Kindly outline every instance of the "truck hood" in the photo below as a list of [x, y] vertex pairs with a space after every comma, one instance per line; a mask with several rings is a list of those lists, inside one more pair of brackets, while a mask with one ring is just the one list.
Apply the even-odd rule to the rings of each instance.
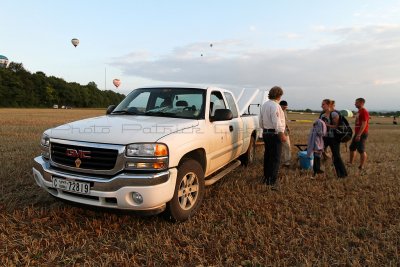
[[54, 138], [67, 140], [99, 143], [116, 144], [124, 145], [139, 142], [155, 142], [161, 138], [171, 133], [195, 127], [200, 123], [196, 120], [162, 117], [148, 116], [118, 115], [110, 115], [108, 116], [103, 116], [81, 120], [69, 123], [50, 129], [45, 132], [50, 138]]

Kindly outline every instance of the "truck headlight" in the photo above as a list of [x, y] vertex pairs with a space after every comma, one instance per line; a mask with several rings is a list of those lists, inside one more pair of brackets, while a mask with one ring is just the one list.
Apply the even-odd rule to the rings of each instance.
[[166, 145], [165, 144], [153, 143], [140, 143], [136, 144], [132, 144], [128, 145], [126, 151], [126, 155], [129, 157], [153, 157], [168, 156], [168, 149]]
[[40, 144], [41, 150], [41, 154], [44, 159], [48, 160], [50, 157], [50, 137], [48, 135], [44, 134], [43, 134], [41, 138]]
[[136, 144], [131, 144], [126, 147], [126, 154], [127, 158], [126, 161], [125, 168], [129, 170], [163, 170], [168, 168], [168, 162], [169, 156], [168, 148], [165, 144], [157, 143], [138, 143]]

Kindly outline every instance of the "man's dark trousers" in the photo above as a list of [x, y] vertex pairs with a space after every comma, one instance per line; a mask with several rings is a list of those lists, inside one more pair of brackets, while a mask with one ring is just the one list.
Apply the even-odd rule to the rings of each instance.
[[276, 183], [280, 165], [281, 154], [282, 150], [282, 143], [277, 134], [264, 131], [263, 136], [264, 144], [265, 148], [264, 155], [264, 182], [269, 185], [273, 185]]

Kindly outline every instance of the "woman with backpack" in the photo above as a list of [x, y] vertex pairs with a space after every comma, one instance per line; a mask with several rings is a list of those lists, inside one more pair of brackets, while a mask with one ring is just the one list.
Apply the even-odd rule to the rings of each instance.
[[328, 130], [327, 135], [324, 139], [324, 143], [325, 147], [330, 147], [332, 154], [333, 162], [336, 172], [338, 178], [344, 178], [348, 175], [340, 153], [340, 141], [337, 140], [334, 135], [334, 130], [338, 127], [340, 115], [338, 111], [334, 110], [334, 101], [329, 99], [323, 99], [321, 108], [322, 106], [323, 111], [320, 116], [320, 119], [324, 121], [326, 125]]

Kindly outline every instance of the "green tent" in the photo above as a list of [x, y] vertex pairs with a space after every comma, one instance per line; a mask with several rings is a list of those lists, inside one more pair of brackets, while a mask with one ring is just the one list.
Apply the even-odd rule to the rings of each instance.
[[349, 118], [353, 117], [353, 112], [350, 110], [342, 110], [340, 111], [341, 115], [342, 115], [346, 117], [350, 117]]

